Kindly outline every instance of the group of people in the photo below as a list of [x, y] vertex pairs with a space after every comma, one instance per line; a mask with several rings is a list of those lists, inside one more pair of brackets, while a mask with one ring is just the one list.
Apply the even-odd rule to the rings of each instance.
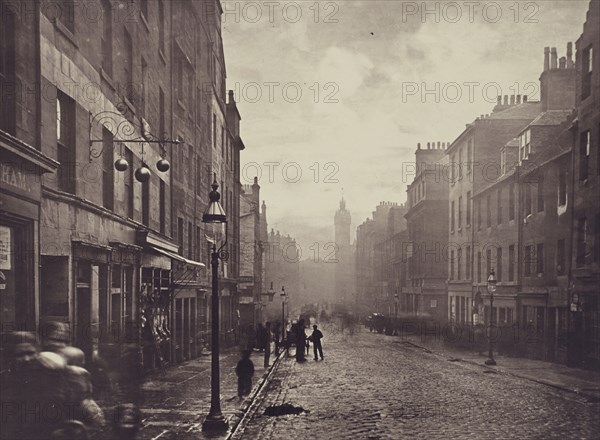
[[[83, 440], [89, 438], [90, 431], [103, 430], [106, 424], [104, 412], [95, 400], [94, 386], [99, 387], [109, 381], [101, 368], [102, 362], [96, 358], [86, 364], [85, 354], [81, 349], [70, 345], [70, 333], [67, 324], [56, 322], [44, 327], [41, 336], [41, 344], [35, 332], [15, 331], [3, 336], [4, 355], [7, 361], [7, 369], [0, 375], [1, 385], [0, 405], [2, 420], [0, 424], [0, 439], [56, 440], [66, 439], [73, 440]], [[131, 439], [137, 430], [139, 421], [134, 408], [116, 408], [116, 413], [123, 424], [118, 421], [114, 425], [116, 437]]]
[[[292, 324], [286, 340], [278, 322], [275, 326], [276, 331], [271, 332], [271, 323], [267, 322], [264, 327], [260, 323], [256, 335], [258, 351], [264, 351], [264, 368], [269, 368], [269, 364], [271, 348], [271, 342], [274, 341], [277, 356], [281, 349], [288, 350], [292, 342], [296, 345], [296, 362], [306, 362], [305, 351], [308, 356], [311, 342], [313, 344], [314, 360], [324, 359], [322, 345], [323, 333], [319, 330], [317, 325], [313, 325], [313, 331], [311, 335], [307, 337], [305, 330], [305, 321], [301, 319], [296, 323]], [[254, 364], [250, 358], [252, 351], [251, 347], [248, 347], [242, 351], [242, 357], [238, 363], [235, 370], [238, 378], [238, 397], [240, 399], [249, 394], [252, 388], [252, 380], [255, 370]]]

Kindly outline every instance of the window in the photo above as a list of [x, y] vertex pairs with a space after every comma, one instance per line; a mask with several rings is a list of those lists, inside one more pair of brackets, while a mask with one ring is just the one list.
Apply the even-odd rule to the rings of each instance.
[[121, 147], [123, 150], [125, 160], [130, 164], [123, 174], [124, 184], [125, 189], [124, 192], [124, 204], [126, 215], [130, 218], [134, 218], [134, 187], [133, 183], [134, 175], [134, 157], [132, 151], [127, 148]]
[[488, 228], [491, 227], [491, 215], [492, 217], [491, 210], [491, 195], [488, 195], [486, 200], [487, 202], [487, 211], [486, 224]]
[[587, 235], [587, 221], [586, 217], [578, 218], [577, 227], [577, 237], [576, 260], [576, 266], [581, 267], [585, 265], [586, 259]]
[[148, 0], [140, 0], [140, 10], [142, 14], [146, 20], [149, 18], [148, 9]]
[[489, 247], [486, 251], [486, 278], [487, 280], [487, 276], [491, 273], [492, 265], [491, 266], [492, 260], [492, 251]]
[[113, 141], [113, 134], [105, 128], [103, 128], [102, 138], [103, 142], [103, 150], [102, 155], [103, 159], [102, 182], [103, 206], [110, 210], [114, 210], [114, 169], [113, 160], [114, 156]]
[[502, 191], [500, 187], [497, 192], [497, 223], [498, 225], [502, 224], [503, 220], [502, 209]]
[[541, 174], [538, 178], [537, 185], [537, 208], [538, 212], [540, 212], [544, 211], [544, 176], [545, 175]]
[[478, 230], [481, 230], [482, 222], [482, 213], [481, 215], [482, 210], [481, 203], [481, 199], [478, 199], [477, 204], [477, 226]]
[[466, 167], [466, 171], [467, 175], [471, 175], [472, 171], [472, 153], [473, 139], [469, 139], [467, 147]]
[[511, 182], [509, 186], [509, 220], [514, 220], [515, 218], [515, 186], [513, 182]]
[[544, 244], [542, 243], [538, 243], [537, 245], [536, 256], [537, 270], [537, 274], [543, 274], [544, 272]]
[[525, 247], [524, 264], [524, 276], [531, 276], [531, 267], [534, 260], [533, 251], [534, 253], [533, 246], [534, 245], [528, 245]]
[[557, 240], [556, 263], [556, 271], [557, 275], [564, 275], [566, 271], [565, 265], [566, 259], [566, 248], [564, 239]]
[[531, 214], [532, 212], [532, 187], [531, 183], [526, 182], [524, 183], [525, 187], [525, 215], [527, 216]]
[[509, 245], [508, 274], [508, 281], [514, 281], [514, 277], [515, 257], [515, 246], [513, 245]]
[[125, 59], [123, 63], [125, 76], [126, 86], [126, 98], [133, 104], [135, 104], [135, 95], [134, 91], [135, 87], [133, 70], [134, 66], [133, 51], [133, 41], [131, 36], [127, 30], [124, 30], [125, 54]]
[[188, 258], [193, 259], [193, 231], [192, 229], [193, 227], [191, 222], [188, 222], [188, 235], [187, 239], [188, 243], [188, 253], [187, 251]]
[[452, 233], [455, 229], [455, 203], [453, 200], [451, 203], [451, 218], [450, 223], [451, 221], [450, 229]]
[[102, 0], [102, 10], [103, 30], [101, 40], [101, 67], [105, 73], [112, 77], [113, 73], [113, 63], [112, 38], [113, 30], [112, 25], [113, 21], [112, 12], [112, 8], [109, 0]]
[[523, 132], [519, 138], [520, 158], [522, 160], [526, 160], [528, 157], [531, 151], [530, 136], [530, 130], [525, 130], [527, 131]]
[[179, 254], [183, 256], [184, 248], [184, 223], [183, 218], [179, 217], [178, 218], [177, 235], [179, 250]]
[[185, 63], [183, 54], [179, 52], [179, 56], [177, 62], [177, 70], [176, 74], [177, 88], [177, 97], [179, 102], [183, 104], [184, 98], [184, 84], [185, 68], [184, 63]]
[[477, 258], [477, 283], [481, 283], [481, 269], [482, 259], [482, 255], [481, 251], [478, 251]]
[[[150, 178], [146, 181], [141, 183], [142, 189], [142, 222], [145, 226], [149, 227], [150, 221]], [[142, 164], [142, 166], [147, 166], [146, 164]]]
[[457, 255], [457, 280], [461, 280], [462, 278], [462, 248], [458, 248]]
[[595, 214], [595, 231], [594, 252], [594, 261], [599, 263], [600, 259], [600, 213]]
[[[9, 7], [2, 8], [3, 15], [1, 20], [0, 33], [0, 90], [10, 90], [9, 87], [14, 87], [15, 65], [15, 15]], [[2, 101], [2, 110], [0, 113], [0, 129], [14, 136], [16, 133], [16, 108], [15, 93], [2, 93], [1, 97]]]
[[457, 166], [458, 174], [458, 178], [461, 179], [462, 177], [462, 168], [463, 164], [462, 155], [462, 148], [458, 150], [458, 162]]
[[165, 17], [164, 4], [164, 0], [158, 0], [158, 20], [159, 42], [159, 50], [165, 53]]
[[196, 236], [195, 251], [194, 253], [196, 261], [200, 261], [202, 257], [201, 254], [201, 228], [198, 226], [196, 226], [196, 233], [195, 238]]
[[502, 248], [498, 247], [496, 251], [497, 255], [496, 256], [496, 274], [497, 280], [498, 282], [502, 281], [502, 277], [503, 263], [502, 258], [503, 260], [503, 255]]
[[160, 231], [163, 235], [166, 230], [166, 185], [163, 180], [159, 180], [160, 184], [159, 193], [159, 224]]
[[466, 204], [466, 225], [469, 226], [471, 225], [471, 208], [472, 204], [471, 197], [471, 191], [467, 191]]
[[566, 170], [562, 169], [559, 170], [558, 195], [558, 206], [565, 206], [567, 202], [567, 181]]
[[213, 114], [212, 133], [212, 142], [213, 148], [216, 148], [217, 143], [216, 134], [216, 125], [217, 123], [215, 114]]
[[143, 117], [147, 117], [148, 113], [147, 107], [148, 103], [148, 66], [146, 61], [144, 57], [141, 58], [142, 80], [142, 86], [141, 105], [141, 109]]
[[75, 103], [70, 97], [57, 90], [57, 160], [61, 163], [57, 173], [58, 181], [58, 188], [63, 191], [74, 194], [75, 193], [76, 171], [75, 128]]
[[455, 263], [454, 259], [455, 253], [454, 255], [454, 250], [451, 250], [450, 253], [450, 280], [454, 280], [454, 263]]
[[450, 182], [453, 186], [456, 181], [456, 170], [457, 166], [456, 161], [456, 157], [454, 154], [451, 156], [450, 163], [450, 168], [451, 166], [450, 173]]
[[591, 92], [592, 77], [593, 63], [593, 49], [592, 45], [591, 45], [584, 49], [582, 54], [581, 79], [581, 98], [582, 100], [590, 96]]
[[73, 0], [60, 0], [60, 11], [56, 11], [56, 15], [61, 24], [65, 26], [73, 34], [75, 30], [75, 20], [74, 16], [75, 10], [75, 6]]
[[465, 271], [466, 279], [469, 280], [471, 279], [471, 247], [467, 245], [466, 250], [466, 264]]
[[460, 230], [462, 227], [462, 196], [459, 196], [458, 203], [458, 229]]
[[590, 131], [585, 131], [580, 134], [579, 162], [579, 180], [582, 181], [588, 179], [588, 171], [590, 151]]

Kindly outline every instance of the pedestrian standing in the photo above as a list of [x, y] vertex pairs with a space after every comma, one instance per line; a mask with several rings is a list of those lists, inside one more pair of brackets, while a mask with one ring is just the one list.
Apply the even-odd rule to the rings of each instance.
[[246, 395], [250, 394], [252, 387], [252, 379], [254, 372], [254, 365], [250, 358], [251, 350], [242, 350], [242, 358], [238, 363], [235, 370], [238, 378], [238, 395], [240, 400]]
[[302, 362], [306, 361], [304, 353], [306, 337], [305, 328], [305, 323], [304, 319], [300, 319], [297, 326], [296, 332], [296, 362]]
[[266, 326], [264, 332], [265, 342], [264, 363], [264, 367], [265, 369], [269, 367], [271, 348], [272, 335], [271, 330], [271, 324], [270, 322], [266, 322]]
[[310, 337], [309, 339], [313, 342], [314, 360], [318, 360], [317, 355], [318, 353], [320, 356], [321, 360], [323, 360], [323, 352], [322, 347], [321, 340], [323, 337], [322, 331], [318, 330], [318, 325], [313, 325], [313, 332]]

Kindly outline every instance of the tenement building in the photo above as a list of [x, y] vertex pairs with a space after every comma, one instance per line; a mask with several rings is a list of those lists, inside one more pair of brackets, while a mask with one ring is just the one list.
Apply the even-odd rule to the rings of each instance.
[[407, 188], [408, 211], [406, 215], [410, 248], [408, 256], [408, 281], [402, 296], [403, 311], [412, 314], [427, 316], [442, 322], [447, 319], [448, 307], [448, 297], [446, 291], [446, 285], [448, 266], [445, 255], [448, 241], [448, 183], [443, 174], [447, 169], [446, 142], [428, 142], [426, 148], [418, 144], [415, 154], [415, 176], [412, 182]]
[[[219, 183], [228, 219], [229, 242], [234, 243], [239, 235], [239, 151], [244, 148], [239, 135], [239, 115], [231, 95], [227, 103], [223, 49], [220, 34], [221, 9], [219, 0], [176, 2], [157, 0], [123, 2], [111, 0], [98, 0], [91, 17], [87, 2], [2, 1], [2, 141], [14, 155], [1, 157], [12, 162], [3, 173], [14, 188], [2, 186], [2, 193], [25, 195], [27, 215], [20, 214], [0, 231], [14, 240], [23, 240], [33, 251], [27, 265], [4, 264], [6, 270], [30, 271], [18, 283], [30, 283], [27, 296], [15, 303], [12, 321], [31, 330], [48, 321], [68, 322], [73, 334], [73, 344], [83, 349], [89, 361], [95, 351], [108, 358], [119, 355], [124, 344], [135, 348], [137, 363], [148, 369], [196, 357], [207, 339], [209, 275], [206, 269], [209, 247], [215, 236], [201, 221], [213, 178]], [[230, 246], [228, 263], [221, 265], [222, 332], [232, 334], [237, 322], [236, 286], [239, 260], [237, 243]], [[16, 172], [21, 160], [32, 162], [21, 175]], [[15, 204], [2, 204], [3, 211], [21, 209]], [[15, 92], [6, 98], [7, 83]]]

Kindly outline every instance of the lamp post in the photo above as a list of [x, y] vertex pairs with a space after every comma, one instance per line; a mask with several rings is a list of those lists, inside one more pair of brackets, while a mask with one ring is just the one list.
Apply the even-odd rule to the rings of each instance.
[[492, 330], [493, 318], [493, 301], [494, 293], [496, 290], [496, 284], [497, 282], [494, 270], [492, 269], [488, 277], [487, 282], [487, 287], [490, 297], [490, 315], [489, 330], [489, 349], [488, 360], [484, 361], [486, 365], [496, 365], [496, 362], [493, 356]]
[[282, 289], [280, 294], [282, 301], [282, 319], [281, 336], [282, 344], [285, 340], [285, 332], [286, 328], [285, 315], [285, 302], [287, 295], [286, 295], [284, 286], [282, 286]]
[[211, 337], [212, 341], [211, 360], [211, 406], [209, 412], [202, 426], [204, 431], [223, 431], [227, 429], [228, 425], [221, 411], [220, 402], [220, 375], [219, 354], [220, 350], [219, 331], [219, 306], [218, 283], [218, 265], [221, 252], [227, 243], [227, 238], [226, 215], [219, 201], [221, 196], [217, 190], [218, 186], [215, 175], [214, 181], [212, 185], [212, 190], [209, 194], [209, 204], [207, 209], [202, 218], [203, 223], [218, 224], [225, 224], [225, 241], [217, 250], [216, 241], [213, 243], [211, 257], [212, 281], [212, 303], [211, 307], [212, 317], [211, 327], [212, 333]]

